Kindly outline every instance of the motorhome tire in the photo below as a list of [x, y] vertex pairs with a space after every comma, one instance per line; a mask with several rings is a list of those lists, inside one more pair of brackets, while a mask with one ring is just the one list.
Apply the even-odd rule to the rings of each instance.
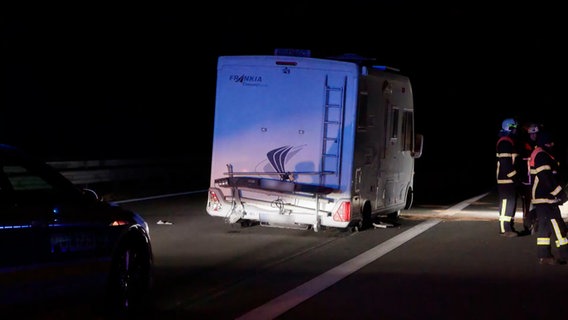
[[411, 208], [413, 204], [414, 197], [413, 193], [413, 189], [411, 188], [409, 188], [407, 192], [406, 200], [404, 209], [406, 210]]
[[401, 210], [397, 210], [394, 212], [392, 212], [387, 215], [388, 218], [392, 220], [397, 220], [400, 216]]
[[240, 223], [241, 227], [244, 228], [255, 226], [255, 225], [259, 224], [258, 222], [250, 220], [242, 220], [241, 218]]
[[364, 230], [372, 227], [372, 219], [371, 206], [369, 202], [366, 202], [363, 208], [361, 215], [361, 219], [359, 222], [360, 226], [360, 230]]

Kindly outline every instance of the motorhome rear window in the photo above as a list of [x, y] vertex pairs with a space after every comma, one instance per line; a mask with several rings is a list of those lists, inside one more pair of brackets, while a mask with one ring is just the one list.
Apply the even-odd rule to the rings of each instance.
[[289, 61], [276, 61], [276, 64], [279, 65], [283, 65], [296, 66], [297, 64], [297, 62]]

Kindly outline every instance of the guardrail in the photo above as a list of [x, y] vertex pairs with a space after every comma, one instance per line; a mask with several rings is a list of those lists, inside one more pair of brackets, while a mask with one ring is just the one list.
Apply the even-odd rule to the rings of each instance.
[[205, 186], [208, 182], [208, 176], [203, 176], [203, 167], [207, 165], [203, 163], [196, 163], [196, 159], [190, 159], [186, 157], [178, 157], [180, 158], [157, 159], [126, 159], [104, 160], [66, 161], [52, 161], [47, 163], [53, 167], [75, 184], [84, 187], [89, 187], [95, 185], [122, 185], [129, 183], [134, 185], [139, 184], [147, 184], [149, 182], [167, 187], [173, 185], [198, 186]]

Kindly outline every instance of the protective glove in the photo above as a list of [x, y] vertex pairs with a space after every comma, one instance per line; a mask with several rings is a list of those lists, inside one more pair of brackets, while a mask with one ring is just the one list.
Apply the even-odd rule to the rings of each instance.
[[566, 189], [562, 189], [560, 193], [558, 195], [557, 199], [559, 200], [558, 204], [561, 205], [568, 201], [568, 194], [566, 193]]

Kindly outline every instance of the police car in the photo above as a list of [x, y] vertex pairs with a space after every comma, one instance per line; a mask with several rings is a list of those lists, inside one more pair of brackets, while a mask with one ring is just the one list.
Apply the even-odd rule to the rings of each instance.
[[80, 189], [55, 169], [14, 147], [0, 144], [0, 313], [15, 312], [19, 315], [45, 315], [56, 310], [79, 310], [101, 315], [130, 313], [142, 310], [152, 285], [152, 275], [153, 257], [148, 224], [137, 214], [119, 206], [103, 201], [93, 191]]

